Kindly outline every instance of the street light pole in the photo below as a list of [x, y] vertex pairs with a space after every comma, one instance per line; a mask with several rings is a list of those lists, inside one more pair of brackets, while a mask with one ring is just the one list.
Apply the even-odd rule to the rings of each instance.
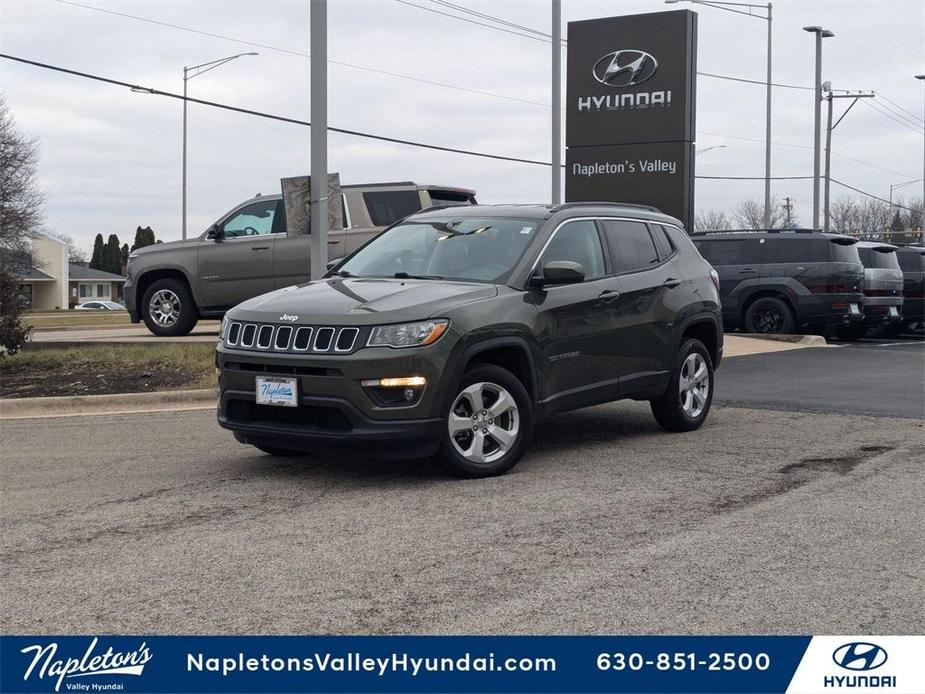
[[551, 202], [554, 206], [561, 202], [561, 62], [561, 0], [551, 0], [552, 10], [552, 80], [551, 143], [552, 151]]
[[327, 270], [328, 198], [327, 121], [327, 0], [310, 0], [310, 88], [311, 92], [310, 177], [310, 221], [311, 225], [310, 244], [310, 275], [312, 280], [320, 280]]
[[182, 218], [181, 222], [182, 232], [182, 239], [187, 239], [187, 116], [188, 108], [187, 96], [188, 88], [187, 84], [189, 80], [233, 60], [245, 56], [253, 56], [260, 55], [256, 52], [245, 52], [190, 67], [183, 66], [183, 100], [182, 123]]
[[[921, 225], [923, 232], [923, 239], [925, 239], [925, 147], [923, 147], [923, 179], [922, 204], [922, 208], [921, 215], [922, 213]], [[915, 75], [916, 79], [923, 81], [923, 85], [925, 85], [925, 74]]]
[[815, 33], [815, 74], [814, 97], [814, 161], [813, 184], [813, 207], [812, 222], [814, 231], [819, 229], [819, 202], [820, 192], [819, 188], [821, 152], [821, 113], [822, 91], [822, 38], [833, 37], [835, 33], [818, 26], [803, 27], [804, 31]]
[[[764, 226], [770, 229], [771, 221], [771, 151], [772, 57], [772, 3], [760, 4], [737, 2], [728, 2], [721, 0], [663, 0], [667, 4], [675, 4], [681, 1], [704, 5], [717, 9], [724, 10], [767, 21], [766, 110], [765, 174]], [[766, 15], [753, 14], [751, 10], [762, 10], [766, 10]]]

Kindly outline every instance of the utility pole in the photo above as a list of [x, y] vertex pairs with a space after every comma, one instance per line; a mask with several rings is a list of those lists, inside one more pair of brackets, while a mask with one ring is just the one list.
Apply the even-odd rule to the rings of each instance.
[[551, 204], [556, 205], [561, 202], [561, 151], [562, 147], [561, 136], [561, 0], [551, 0], [552, 12], [552, 78], [551, 145], [552, 149], [551, 166], [552, 171], [551, 182]]
[[[824, 231], [830, 231], [830, 192], [831, 144], [832, 132], [857, 102], [860, 98], [871, 98], [875, 96], [873, 92], [865, 93], [836, 95], [831, 90], [830, 82], [823, 85], [827, 94], [826, 98], [828, 105], [826, 136], [825, 176], [824, 199]], [[832, 123], [834, 99], [849, 98], [853, 100], [834, 124]]]
[[[923, 179], [922, 204], [922, 208], [921, 212], [922, 216], [921, 221], [921, 228], [923, 231], [923, 240], [925, 240], [925, 148], [923, 148]], [[925, 74], [920, 74], [915, 76], [916, 79], [923, 81], [923, 85], [925, 85]]]
[[328, 197], [327, 114], [327, 0], [310, 0], [310, 89], [311, 93], [310, 180], [310, 222], [311, 226], [310, 247], [310, 271], [312, 280], [319, 280], [327, 271]]
[[815, 72], [814, 95], [814, 155], [812, 229], [819, 230], [819, 187], [821, 152], [821, 113], [822, 91], [822, 39], [834, 36], [834, 33], [819, 26], [802, 27], [806, 31], [815, 34]]
[[[789, 227], [792, 223], [792, 219], [793, 199], [789, 196], [784, 198], [783, 206], [785, 210], [786, 218], [786, 226]], [[770, 228], [770, 225], [767, 226]]]

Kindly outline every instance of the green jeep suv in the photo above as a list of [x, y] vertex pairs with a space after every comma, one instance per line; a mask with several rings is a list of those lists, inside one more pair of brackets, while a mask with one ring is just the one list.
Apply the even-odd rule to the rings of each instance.
[[677, 220], [648, 207], [607, 203], [570, 203], [558, 205], [435, 207], [405, 218], [343, 260], [322, 280], [284, 288], [241, 303], [226, 314], [217, 350], [221, 395], [217, 420], [240, 441], [273, 455], [291, 455], [341, 445], [364, 447], [378, 456], [436, 457], [453, 472], [469, 476], [490, 476], [510, 470], [525, 452], [537, 421], [558, 412], [626, 398], [649, 400], [657, 422], [670, 431], [687, 431], [701, 426], [709, 411], [713, 394], [713, 374], [722, 356], [723, 337], [717, 275], [699, 254]]

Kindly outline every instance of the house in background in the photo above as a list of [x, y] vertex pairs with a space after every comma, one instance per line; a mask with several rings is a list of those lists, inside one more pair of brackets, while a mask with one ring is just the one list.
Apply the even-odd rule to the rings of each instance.
[[116, 300], [121, 298], [125, 277], [68, 262], [68, 246], [63, 242], [43, 236], [33, 239], [33, 267], [21, 268], [18, 278], [20, 291], [31, 310], [49, 310], [66, 309], [85, 302], [95, 300]]

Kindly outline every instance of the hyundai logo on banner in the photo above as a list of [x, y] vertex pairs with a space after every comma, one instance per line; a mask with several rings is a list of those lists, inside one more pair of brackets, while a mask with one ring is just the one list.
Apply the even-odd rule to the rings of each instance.
[[638, 85], [652, 77], [658, 68], [658, 63], [652, 55], [643, 51], [632, 49], [626, 49], [606, 54], [595, 63], [592, 70], [594, 77], [598, 82], [613, 87], [625, 87]]
[[881, 667], [887, 660], [887, 652], [881, 647], [873, 643], [861, 642], [855, 642], [842, 645], [835, 650], [832, 657], [835, 663], [845, 669], [856, 671], [868, 671]]

